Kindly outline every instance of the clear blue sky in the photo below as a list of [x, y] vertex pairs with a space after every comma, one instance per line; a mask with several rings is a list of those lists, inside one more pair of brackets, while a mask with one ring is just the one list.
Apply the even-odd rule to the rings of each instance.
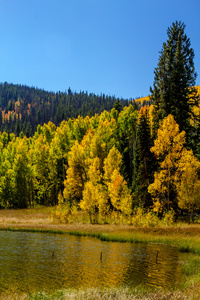
[[195, 53], [195, 65], [196, 71], [199, 75], [196, 82], [199, 86], [200, 82], [200, 1], [196, 0], [0, 0], [0, 82], [5, 82], [33, 86], [50, 91], [65, 91], [70, 87], [72, 91], [86, 91], [97, 94], [103, 93], [125, 98], [135, 98], [139, 96], [149, 95], [149, 87], [153, 85], [154, 70], [158, 62], [159, 52], [167, 38], [166, 30], [176, 20], [184, 22], [186, 26], [186, 33], [190, 40]]

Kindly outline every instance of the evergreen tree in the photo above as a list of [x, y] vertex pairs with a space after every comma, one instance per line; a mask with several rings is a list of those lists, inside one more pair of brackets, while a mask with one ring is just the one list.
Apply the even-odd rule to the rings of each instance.
[[156, 124], [156, 130], [158, 127], [159, 121], [171, 113], [180, 127], [180, 131], [185, 130], [188, 136], [190, 129], [189, 119], [192, 113], [192, 106], [196, 104], [197, 98], [197, 90], [194, 88], [196, 76], [194, 65], [194, 52], [191, 46], [190, 40], [185, 33], [185, 27], [184, 23], [176, 21], [172, 26], [168, 28], [167, 33], [168, 39], [166, 43], [164, 43], [160, 54], [158, 65], [154, 72], [154, 82], [153, 86], [150, 90], [152, 94], [151, 98], [155, 107], [155, 116], [154, 121]]
[[150, 150], [153, 145], [153, 140], [152, 142], [149, 120], [147, 113], [147, 108], [143, 107], [145, 108], [141, 108], [139, 116], [139, 120], [137, 136], [137, 175], [135, 185], [135, 193], [137, 200], [137, 204], [141, 205], [145, 207], [150, 207], [152, 204], [151, 196], [149, 192], [148, 193], [148, 188], [149, 184], [153, 182], [153, 170], [155, 163], [153, 155]]
[[122, 106], [119, 99], [118, 98], [114, 104], [113, 108], [114, 108], [118, 111], [118, 115], [122, 109]]

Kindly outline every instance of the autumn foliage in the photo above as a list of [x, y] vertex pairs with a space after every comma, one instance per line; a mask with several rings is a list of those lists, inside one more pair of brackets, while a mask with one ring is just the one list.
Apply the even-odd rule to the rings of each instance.
[[[1, 102], [0, 115], [1, 129], [5, 125], [8, 132], [16, 124], [13, 130], [17, 134], [0, 132], [0, 208], [24, 208], [42, 205], [55, 207], [53, 217], [62, 222], [76, 222], [80, 216], [84, 216], [82, 220], [93, 223], [103, 223], [110, 222], [132, 224], [136, 226], [156, 226], [161, 218], [165, 224], [171, 223], [174, 217], [187, 216], [194, 220], [194, 215], [200, 213], [200, 103], [199, 98], [200, 88], [195, 86], [196, 73], [194, 66], [194, 52], [186, 35], [184, 23], [176, 21], [167, 31], [168, 40], [163, 44], [157, 67], [154, 72], [154, 81], [151, 96], [131, 101], [121, 101], [112, 97], [72, 93], [69, 88], [68, 93], [47, 94], [43, 91], [5, 84], [0, 85]], [[103, 110], [102, 104], [106, 102], [108, 107], [114, 107], [109, 111]], [[8, 92], [14, 89], [15, 97], [11, 99]], [[26, 125], [22, 130], [23, 121]]]
[[[157, 217], [166, 215], [166, 211], [178, 213], [182, 211], [187, 211], [193, 214], [200, 209], [200, 203], [198, 193], [200, 185], [199, 175], [200, 163], [191, 150], [187, 150], [185, 138], [185, 133], [179, 131], [179, 127], [172, 115], [168, 115], [160, 124], [156, 139], [152, 141], [152, 124], [150, 107], [142, 108], [139, 113], [131, 104], [119, 113], [113, 108], [110, 113], [105, 111], [101, 114], [91, 117], [72, 119], [68, 121], [63, 121], [58, 128], [51, 122], [38, 127], [34, 136], [28, 138], [22, 135], [17, 138], [14, 134], [0, 133], [0, 140], [0, 204], [2, 208], [22, 208], [31, 207], [38, 204], [45, 205], [57, 205], [53, 216], [63, 222], [75, 222], [80, 211], [84, 212], [88, 215], [90, 223], [103, 223], [111, 221], [133, 224], [150, 224], [154, 227], [157, 223]], [[142, 223], [139, 208], [143, 210], [142, 214], [146, 216]]]

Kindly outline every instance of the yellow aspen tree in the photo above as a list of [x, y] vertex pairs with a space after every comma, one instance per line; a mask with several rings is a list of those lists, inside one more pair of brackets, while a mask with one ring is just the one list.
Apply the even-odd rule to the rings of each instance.
[[87, 131], [80, 144], [83, 148], [85, 153], [85, 155], [89, 157], [91, 152], [91, 144], [94, 136], [94, 132], [90, 127]]
[[153, 124], [154, 110], [154, 105], [150, 105], [149, 109], [148, 110], [148, 114], [150, 125], [151, 132], [151, 136], [153, 136]]
[[104, 160], [107, 156], [110, 150], [114, 145], [115, 144], [115, 140], [114, 133], [117, 127], [116, 121], [113, 119], [110, 120], [106, 119], [104, 120], [100, 119], [98, 128], [96, 130], [93, 138], [91, 144], [91, 156], [92, 158], [97, 157], [99, 157], [100, 161], [100, 168], [101, 172], [103, 172], [103, 168]]
[[93, 159], [91, 159], [91, 163], [89, 168], [88, 175], [89, 181], [85, 183], [85, 186], [83, 192], [83, 197], [80, 203], [80, 208], [89, 213], [90, 221], [92, 223], [97, 223], [98, 221], [98, 216], [99, 214], [102, 219], [103, 215], [105, 219], [107, 213], [109, 209], [107, 192], [101, 182], [102, 182], [102, 175], [100, 171], [100, 159], [97, 157]]
[[74, 140], [78, 140], [79, 142], [79, 144], [82, 140], [84, 136], [89, 128], [89, 124], [90, 120], [89, 116], [86, 116], [84, 119], [82, 116], [78, 116], [78, 118], [76, 118], [73, 122], [73, 128], [72, 133], [73, 131]]
[[119, 171], [115, 169], [112, 174], [110, 182], [108, 184], [108, 188], [109, 194], [111, 201], [112, 204], [116, 210], [120, 210], [121, 208], [121, 200], [124, 187], [126, 183], [124, 180], [122, 175], [120, 175]]
[[177, 196], [178, 200], [178, 204], [181, 209], [185, 209], [188, 210], [194, 217], [194, 213], [195, 209], [199, 209], [200, 207], [200, 198], [199, 194], [200, 188], [200, 182], [198, 174], [198, 172], [200, 168], [200, 163], [193, 154], [192, 150], [189, 151], [185, 149], [183, 152], [178, 164], [178, 168], [176, 182]]
[[18, 204], [16, 198], [16, 174], [14, 171], [13, 167], [16, 156], [16, 152], [19, 142], [20, 139], [12, 136], [10, 142], [7, 133], [2, 133], [0, 136], [1, 144], [1, 148], [0, 169], [0, 203], [1, 207], [10, 208], [17, 208]]
[[115, 170], [120, 171], [120, 168], [122, 164], [122, 156], [120, 152], [113, 146], [111, 150], [110, 150], [108, 155], [104, 161], [104, 179], [106, 180], [110, 180], [112, 175], [114, 171]]
[[86, 155], [84, 149], [79, 143], [77, 140], [74, 145], [72, 147], [70, 152], [69, 153], [68, 168], [66, 174], [66, 179], [64, 182], [64, 186], [65, 186], [63, 194], [65, 199], [68, 201], [73, 201], [74, 200], [79, 203], [79, 202], [82, 198], [82, 194], [84, 189], [84, 185], [87, 180], [88, 163]]
[[32, 169], [29, 163], [28, 156], [27, 157], [28, 150], [28, 146], [27, 139], [25, 136], [22, 140], [18, 138], [18, 143], [16, 149], [16, 153], [14, 158], [13, 167], [14, 172], [15, 176], [15, 196], [17, 203], [17, 207], [20, 208], [27, 208], [29, 204], [31, 208], [32, 202], [31, 196], [32, 192], [31, 184], [32, 178]]
[[67, 161], [68, 153], [70, 150], [71, 146], [69, 136], [69, 128], [67, 124], [63, 124], [62, 126], [56, 128], [55, 134], [53, 139], [52, 140], [51, 145], [51, 149], [53, 149], [54, 155], [58, 160], [61, 159], [62, 159], [65, 161]]
[[106, 188], [106, 186], [103, 180], [103, 176], [101, 170], [100, 163], [100, 159], [101, 158], [97, 157], [93, 159], [92, 160], [91, 158], [92, 162], [90, 166], [88, 174], [90, 181], [92, 184], [97, 193], [96, 197], [99, 214], [100, 219], [104, 221], [105, 221], [110, 211], [110, 206], [108, 202], [108, 192]]
[[174, 184], [175, 176], [177, 168], [177, 164], [181, 156], [181, 154], [184, 148], [185, 140], [185, 131], [179, 132], [179, 125], [175, 121], [173, 115], [168, 115], [162, 122], [157, 134], [157, 138], [154, 142], [154, 145], [151, 150], [159, 161], [160, 171], [154, 174], [154, 182], [148, 186], [148, 190], [152, 195], [156, 203], [157, 208], [158, 206], [158, 198], [160, 202], [160, 208], [161, 210], [167, 207], [168, 211], [173, 200], [171, 196], [175, 189]]
[[127, 183], [117, 169], [115, 169], [112, 174], [111, 179], [111, 180], [108, 184], [109, 197], [113, 206], [116, 210], [121, 212], [125, 215], [130, 215], [132, 211], [132, 200], [131, 193], [127, 186]]
[[52, 193], [52, 188], [51, 188], [55, 178], [55, 174], [54, 174], [52, 179], [50, 175], [52, 173], [50, 169], [53, 165], [49, 163], [50, 155], [50, 145], [46, 138], [43, 134], [40, 134], [36, 140], [34, 140], [28, 153], [28, 157], [31, 164], [32, 164], [33, 176], [33, 184], [34, 188], [37, 192], [37, 202], [44, 205], [51, 205], [56, 203], [54, 201], [52, 204], [52, 196], [51, 191]]
[[[63, 121], [62, 126], [58, 127], [57, 128], [54, 137], [51, 142], [50, 147], [50, 157], [49, 161], [51, 165], [51, 171], [53, 167], [55, 173], [55, 168], [56, 170], [56, 176], [57, 184], [56, 190], [57, 197], [59, 193], [63, 194], [63, 186], [66, 175], [66, 167], [68, 160], [68, 154], [71, 148], [71, 142], [69, 138], [69, 129], [68, 124], [64, 124], [64, 122]], [[51, 173], [53, 177], [54, 176], [52, 171]]]
[[87, 181], [89, 182], [86, 182], [83, 193], [83, 198], [80, 203], [80, 208], [89, 213], [90, 221], [92, 223], [97, 223], [98, 209], [98, 200], [99, 192], [96, 186], [95, 187], [91, 181]]
[[131, 211], [132, 204], [132, 200], [131, 193], [127, 186], [127, 182], [125, 181], [123, 177], [120, 173], [120, 169], [122, 162], [122, 156], [118, 150], [114, 147], [109, 151], [109, 153], [107, 157], [104, 161], [104, 180], [108, 188], [108, 193], [111, 203], [115, 210], [121, 212], [126, 215], [130, 215]]
[[41, 128], [43, 134], [46, 138], [46, 140], [49, 144], [51, 142], [55, 134], [56, 126], [55, 124], [50, 121], [49, 120], [48, 124], [44, 124]]

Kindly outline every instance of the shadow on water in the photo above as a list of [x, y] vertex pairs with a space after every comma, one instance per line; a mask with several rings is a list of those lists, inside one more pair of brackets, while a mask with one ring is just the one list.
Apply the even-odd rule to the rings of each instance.
[[140, 244], [136, 244], [112, 242], [102, 242], [94, 238], [44, 233], [17, 232], [1, 231], [0, 234], [0, 292], [7, 290], [10, 286], [14, 286], [16, 290], [32, 292], [41, 291], [49, 291], [54, 289], [69, 288], [92, 287], [105, 287], [136, 286], [140, 284], [165, 288], [170, 287], [180, 281], [181, 275], [181, 266], [179, 263], [179, 254], [177, 248], [164, 245]]

